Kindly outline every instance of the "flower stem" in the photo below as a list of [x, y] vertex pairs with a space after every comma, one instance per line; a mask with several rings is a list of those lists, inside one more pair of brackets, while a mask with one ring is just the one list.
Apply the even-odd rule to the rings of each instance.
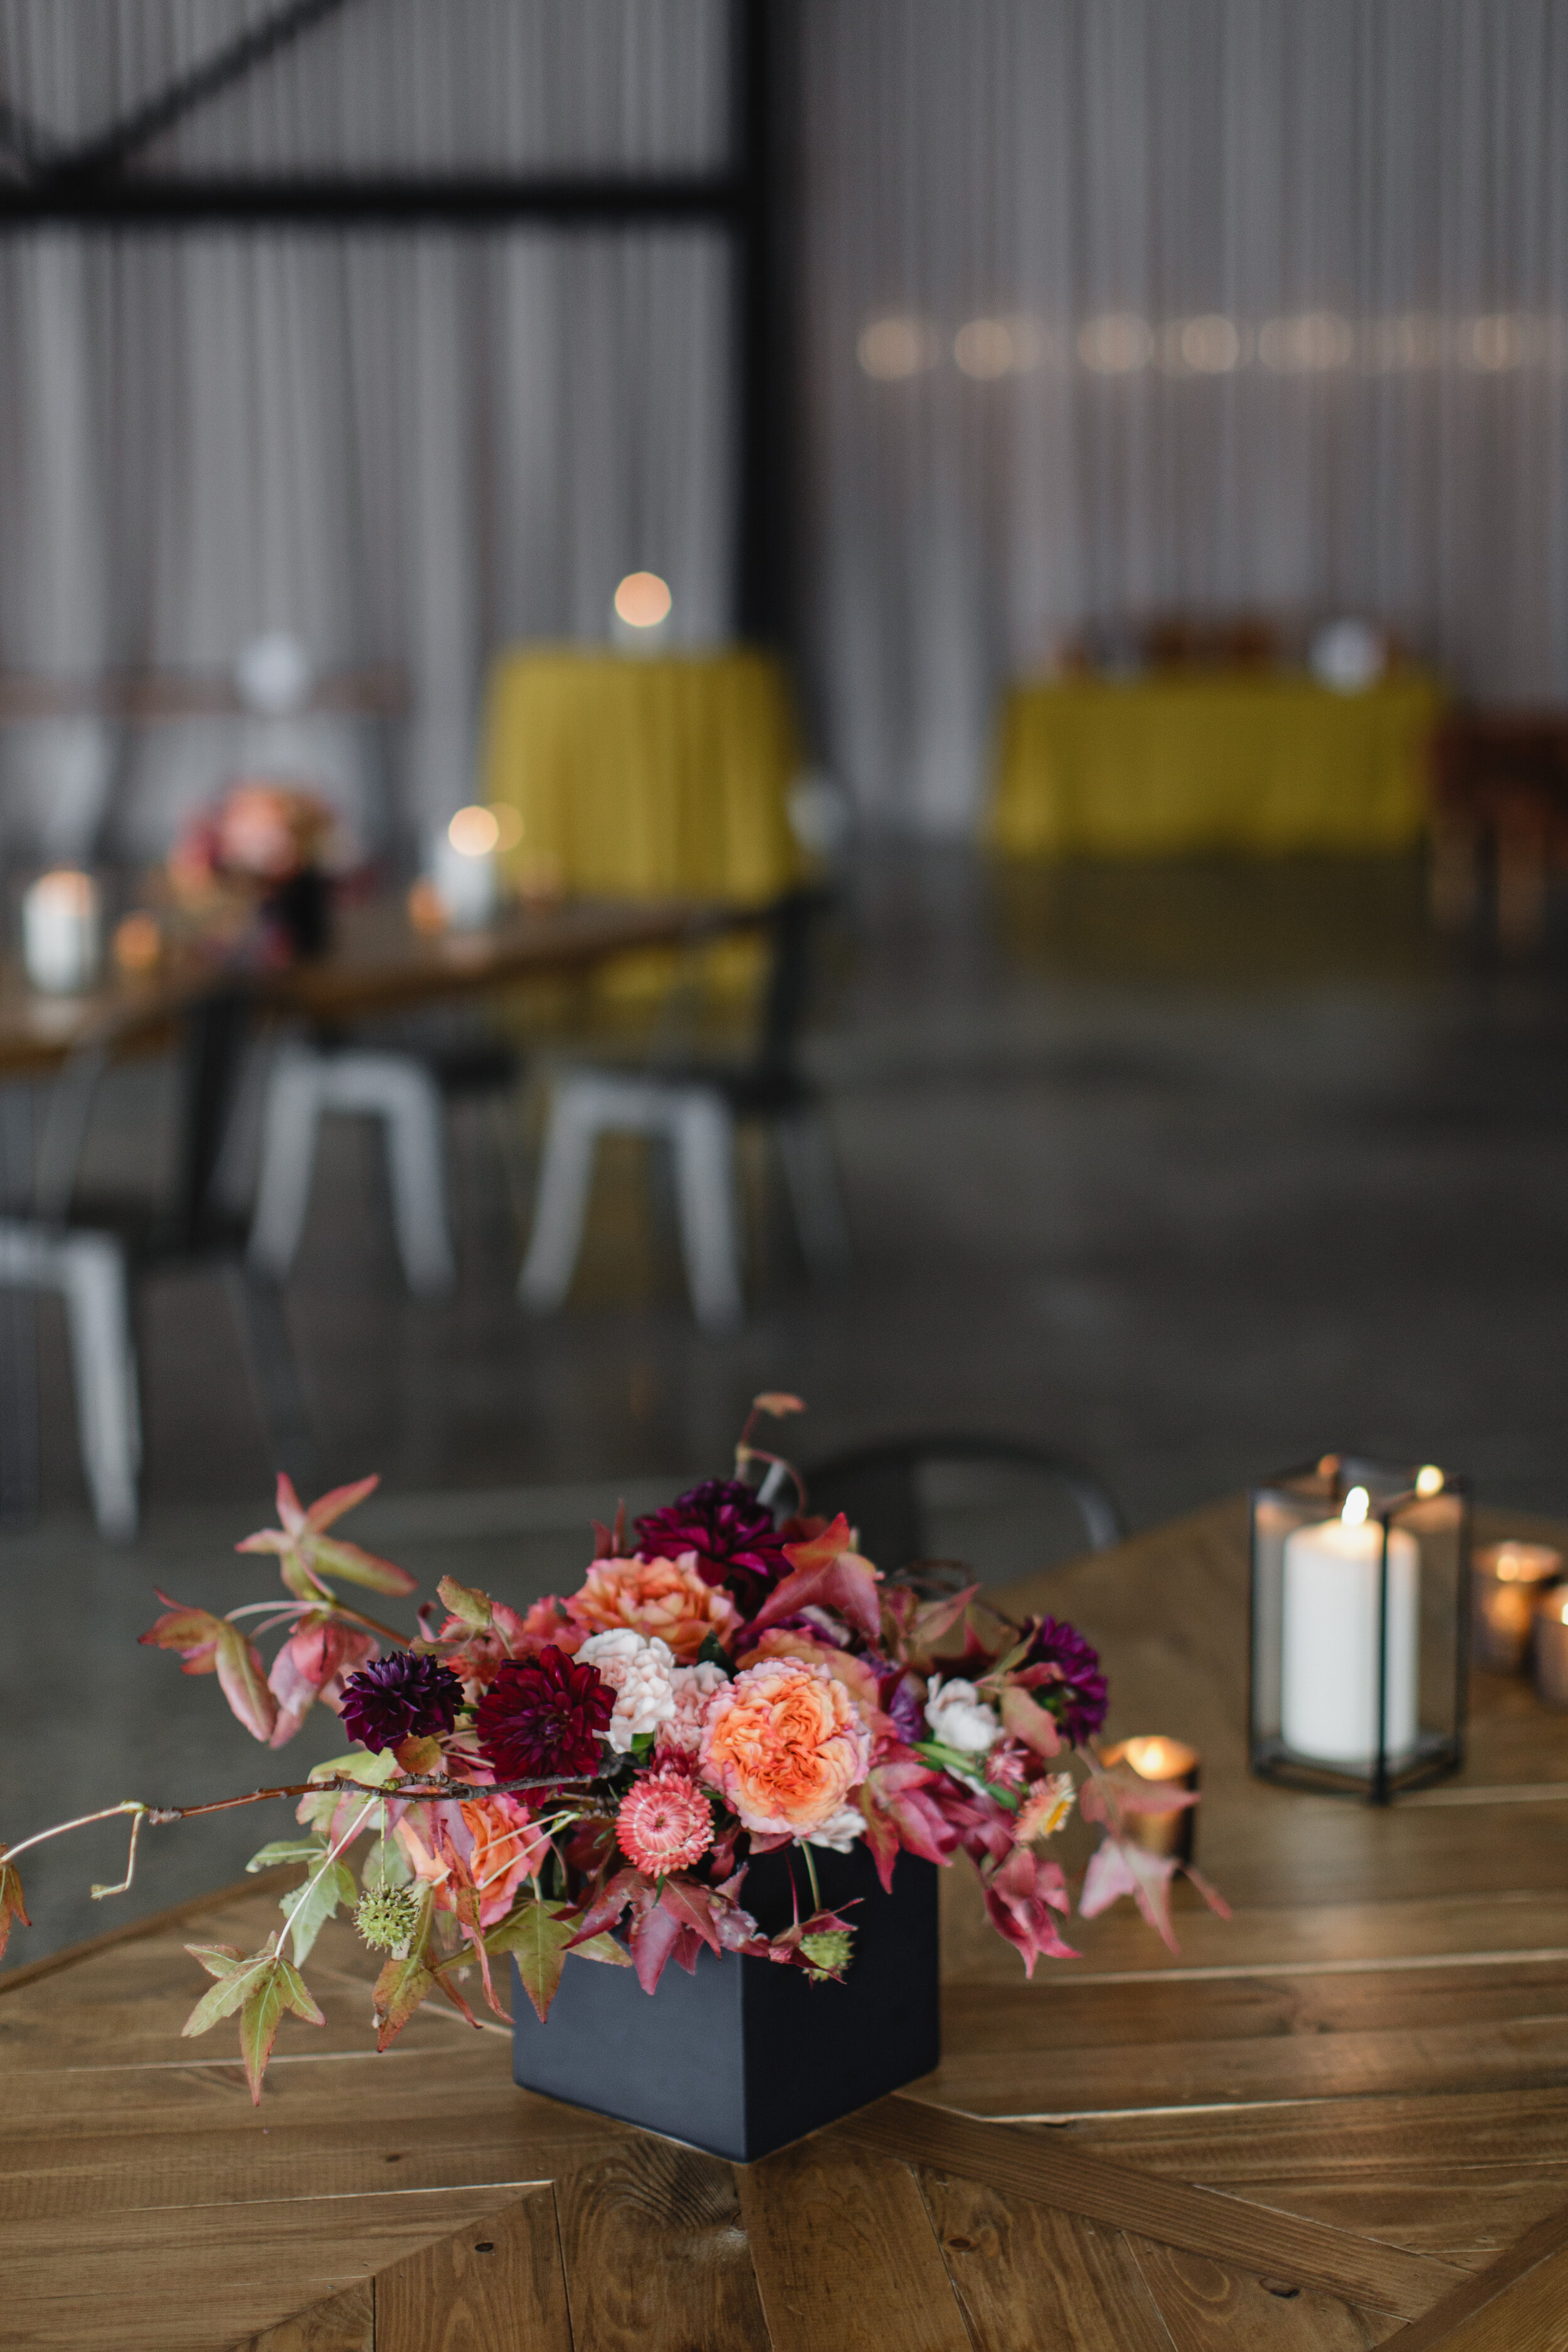
[[823, 1906], [813, 1852], [807, 1842], [801, 1848], [812, 1893], [815, 1909], [820, 1911]]
[[374, 1801], [363, 1809], [352, 1825], [331, 1848], [319, 1867], [306, 1883], [298, 1899], [288, 1913], [279, 1940], [279, 1950], [290, 1934], [297, 1917], [317, 1884], [357, 1835], [376, 1808]]

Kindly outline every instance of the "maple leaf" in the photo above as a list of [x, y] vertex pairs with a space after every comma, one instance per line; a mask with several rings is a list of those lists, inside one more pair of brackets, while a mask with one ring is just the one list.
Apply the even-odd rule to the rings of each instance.
[[239, 1552], [278, 1554], [285, 1584], [299, 1599], [331, 1602], [336, 1598], [321, 1576], [323, 1570], [384, 1593], [405, 1596], [416, 1590], [416, 1580], [405, 1570], [356, 1545], [327, 1536], [326, 1529], [374, 1490], [380, 1480], [374, 1475], [330, 1491], [308, 1507], [301, 1506], [288, 1475], [279, 1474], [276, 1502], [282, 1527], [258, 1531], [235, 1546]]
[[560, 1981], [567, 1949], [571, 1946], [576, 1924], [539, 1897], [525, 1903], [486, 1938], [490, 1953], [510, 1952], [514, 1958], [522, 1987], [542, 2022], [545, 2021]]
[[629, 1940], [632, 1958], [642, 1989], [650, 1995], [656, 1990], [667, 1962], [675, 1956], [681, 1937], [696, 1932], [657, 1902], [641, 1912], [633, 1921]]
[[216, 1647], [216, 1670], [225, 1696], [234, 1715], [258, 1741], [268, 1742], [278, 1721], [278, 1703], [268, 1683], [260, 1654], [237, 1626], [222, 1620]]
[[851, 1533], [845, 1515], [840, 1513], [822, 1534], [801, 1543], [783, 1547], [793, 1571], [775, 1587], [751, 1627], [753, 1636], [809, 1605], [820, 1605], [836, 1612], [873, 1641], [880, 1633], [881, 1605], [876, 1569], [851, 1549]]
[[268, 1969], [252, 1981], [241, 2009], [239, 2025], [241, 2050], [254, 2105], [259, 2105], [263, 2076], [283, 2014], [290, 2012], [310, 2023], [324, 2027], [325, 2019], [293, 1965], [279, 1955], [273, 1958]]
[[1156, 1855], [1145, 1848], [1108, 1836], [1089, 1861], [1079, 1902], [1081, 1916], [1094, 1917], [1125, 1894], [1132, 1896], [1142, 1916], [1173, 1953], [1179, 1949], [1170, 1915], [1170, 1884], [1178, 1865], [1174, 1857]]
[[32, 1925], [24, 1904], [21, 1878], [16, 1865], [0, 1856], [0, 1958], [5, 1954], [14, 1920], [25, 1926]]
[[226, 1621], [205, 1610], [170, 1602], [169, 1597], [160, 1591], [157, 1596], [170, 1605], [149, 1630], [138, 1637], [140, 1645], [153, 1645], [180, 1653], [183, 1672], [193, 1675], [216, 1672], [216, 1647]]
[[373, 1634], [332, 1616], [314, 1613], [300, 1624], [277, 1653], [268, 1681], [279, 1708], [269, 1744], [275, 1748], [281, 1747], [300, 1727], [308, 1711], [344, 1675], [380, 1654], [380, 1646]]
[[1069, 1908], [1065, 1878], [1059, 1864], [1035, 1855], [1027, 1847], [1016, 1847], [999, 1869], [982, 1882], [986, 1910], [995, 1929], [1020, 1950], [1030, 1979], [1036, 1960], [1042, 1954], [1068, 1958], [1079, 1956], [1062, 1939], [1051, 1914]]
[[475, 1589], [467, 1588], [449, 1576], [445, 1576], [439, 1581], [437, 1588], [438, 1595], [452, 1617], [464, 1627], [478, 1632], [489, 1632], [492, 1622], [494, 1605], [488, 1595]]
[[895, 1761], [874, 1766], [858, 1793], [867, 1822], [867, 1835], [884, 1889], [890, 1892], [897, 1853], [903, 1847], [933, 1863], [943, 1865], [951, 1861], [959, 1845], [960, 1834], [930, 1793], [941, 1786], [942, 1775], [920, 1762]]
[[1061, 1738], [1055, 1717], [1031, 1696], [1028, 1691], [1011, 1682], [1001, 1691], [999, 1709], [1005, 1728], [1044, 1758], [1053, 1758], [1060, 1752]]

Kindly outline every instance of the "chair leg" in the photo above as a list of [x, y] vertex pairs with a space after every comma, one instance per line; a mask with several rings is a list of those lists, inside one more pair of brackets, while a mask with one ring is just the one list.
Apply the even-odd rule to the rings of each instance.
[[128, 1540], [135, 1535], [138, 1517], [137, 1475], [141, 1443], [135, 1360], [132, 1342], [125, 1265], [118, 1245], [106, 1234], [72, 1234], [56, 1244], [58, 1278], [66, 1301], [84, 1466], [100, 1533], [114, 1540]]
[[524, 1306], [542, 1313], [561, 1307], [569, 1292], [581, 1246], [599, 1130], [591, 1105], [578, 1089], [567, 1085], [558, 1090], [552, 1104], [542, 1159], [531, 1234], [519, 1282], [519, 1298]]
[[291, 1266], [302, 1234], [312, 1181], [321, 1096], [314, 1057], [287, 1051], [280, 1054], [268, 1085], [263, 1118], [261, 1162], [247, 1250], [248, 1262], [256, 1274], [274, 1281], [284, 1279]]
[[780, 1152], [802, 1249], [813, 1278], [822, 1283], [842, 1276], [851, 1264], [852, 1251], [828, 1131], [820, 1111], [809, 1109], [790, 1114], [777, 1122]]
[[735, 1189], [734, 1127], [727, 1105], [718, 1096], [694, 1088], [682, 1098], [676, 1112], [674, 1128], [679, 1223], [689, 1291], [697, 1321], [708, 1329], [733, 1328], [743, 1318]]
[[444, 1107], [438, 1087], [426, 1072], [410, 1065], [389, 1091], [384, 1113], [395, 1234], [405, 1278], [411, 1291], [427, 1296], [451, 1289], [457, 1276], [447, 1209]]

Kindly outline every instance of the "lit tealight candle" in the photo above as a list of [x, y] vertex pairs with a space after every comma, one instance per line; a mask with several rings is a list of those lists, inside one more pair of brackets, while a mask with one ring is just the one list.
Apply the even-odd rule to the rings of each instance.
[[[1197, 1791], [1200, 1759], [1196, 1750], [1178, 1739], [1163, 1736], [1131, 1737], [1102, 1751], [1101, 1761], [1109, 1768], [1123, 1763], [1140, 1780], [1169, 1790], [1173, 1797]], [[1189, 1863], [1192, 1858], [1194, 1807], [1173, 1804], [1170, 1810], [1130, 1812], [1124, 1817], [1122, 1836], [1157, 1853]]]
[[436, 840], [431, 879], [454, 929], [483, 929], [494, 920], [499, 901], [499, 875], [495, 856], [501, 831], [496, 815], [488, 808], [475, 803], [457, 811], [445, 833]]
[[1553, 1590], [1536, 1601], [1534, 1614], [1534, 1668], [1536, 1685], [1540, 1696], [1553, 1706], [1568, 1708], [1568, 1594]]
[[28, 980], [37, 990], [66, 994], [88, 989], [98, 976], [100, 945], [99, 894], [91, 875], [64, 867], [44, 874], [28, 888], [23, 902], [23, 938], [24, 961]]
[[1532, 1616], [1543, 1588], [1557, 1583], [1563, 1576], [1563, 1556], [1556, 1549], [1543, 1544], [1506, 1541], [1478, 1549], [1472, 1559], [1472, 1654], [1475, 1664], [1496, 1672], [1518, 1674], [1528, 1671]]

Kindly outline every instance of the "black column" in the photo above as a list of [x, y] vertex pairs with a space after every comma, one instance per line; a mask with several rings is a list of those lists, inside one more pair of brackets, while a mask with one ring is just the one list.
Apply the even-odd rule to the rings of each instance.
[[795, 635], [795, 507], [794, 288], [796, 150], [795, 0], [731, 0], [733, 167], [741, 191], [734, 257], [737, 492], [735, 614], [739, 633], [750, 640], [788, 652]]

